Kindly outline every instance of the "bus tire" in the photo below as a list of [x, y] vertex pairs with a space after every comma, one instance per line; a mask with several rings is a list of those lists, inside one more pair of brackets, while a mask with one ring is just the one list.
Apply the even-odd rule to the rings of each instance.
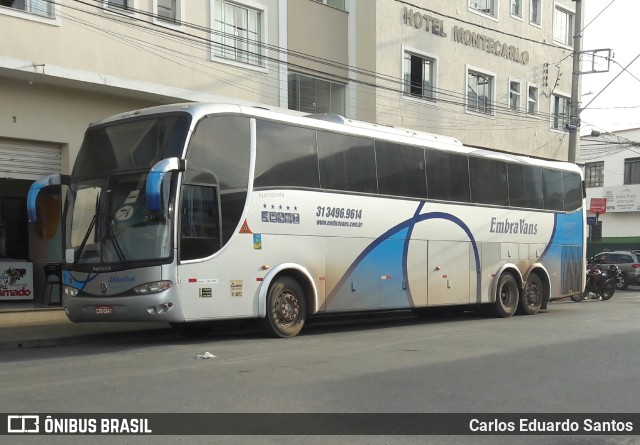
[[541, 307], [544, 296], [544, 292], [542, 282], [537, 274], [531, 274], [527, 282], [519, 300], [517, 313], [523, 315], [534, 315], [538, 313]]
[[293, 278], [286, 276], [282, 276], [274, 280], [271, 284], [267, 295], [266, 304], [266, 315], [262, 322], [263, 329], [267, 335], [275, 337], [287, 338], [296, 336], [301, 330], [304, 324], [306, 317], [306, 302], [304, 293], [299, 283]]
[[495, 302], [493, 306], [494, 315], [504, 318], [511, 317], [515, 313], [519, 303], [519, 293], [518, 284], [514, 276], [509, 273], [505, 273], [500, 276], [496, 290]]

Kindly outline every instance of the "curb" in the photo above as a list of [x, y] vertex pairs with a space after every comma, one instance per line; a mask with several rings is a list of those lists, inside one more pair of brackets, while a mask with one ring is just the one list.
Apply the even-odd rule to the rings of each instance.
[[3, 328], [22, 328], [29, 326], [70, 323], [62, 307], [54, 308], [22, 309], [7, 310], [5, 311], [0, 311], [0, 330]]
[[62, 307], [42, 308], [20, 309], [0, 311], [0, 350], [4, 350], [49, 347], [72, 345], [94, 342], [145, 338], [162, 335], [172, 331], [167, 323], [105, 323], [73, 323], [67, 317]]
[[131, 330], [115, 332], [101, 332], [81, 334], [70, 334], [52, 338], [42, 338], [19, 340], [0, 341], [0, 350], [7, 350], [26, 349], [67, 346], [96, 342], [104, 343], [108, 341], [149, 339], [149, 337], [157, 337], [166, 335], [172, 331], [169, 329], [151, 329], [149, 330]]

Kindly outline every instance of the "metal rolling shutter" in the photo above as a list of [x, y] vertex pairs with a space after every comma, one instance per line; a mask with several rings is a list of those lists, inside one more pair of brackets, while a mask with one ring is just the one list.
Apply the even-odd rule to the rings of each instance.
[[9, 139], [4, 139], [0, 138], [0, 178], [7, 178], [29, 180], [36, 180], [44, 176], [61, 172], [62, 164], [61, 147], [56, 144]]

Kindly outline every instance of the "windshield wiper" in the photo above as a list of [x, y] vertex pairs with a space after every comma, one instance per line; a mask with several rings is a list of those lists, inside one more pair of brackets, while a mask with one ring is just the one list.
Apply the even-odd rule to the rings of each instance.
[[109, 234], [107, 239], [111, 240], [115, 251], [120, 261], [125, 264], [127, 263], [127, 260], [123, 250], [118, 240], [115, 232], [112, 225], [113, 220], [111, 220], [109, 224], [109, 230], [108, 228]]
[[95, 214], [94, 214], [91, 221], [87, 231], [86, 232], [82, 241], [75, 255], [73, 263], [76, 266], [78, 262], [87, 243], [89, 237], [93, 229], [96, 224], [97, 219], [97, 215]]
[[[112, 202], [112, 190], [110, 189], [106, 191], [106, 197], [104, 205], [105, 212], [102, 213], [101, 223], [107, 226], [106, 229], [107, 233], [104, 234], [104, 240], [110, 240], [117, 255], [119, 260], [123, 263], [127, 263], [126, 257], [122, 248], [117, 238], [117, 236], [113, 228], [114, 216], [111, 212]], [[108, 216], [109, 221], [106, 221]]]

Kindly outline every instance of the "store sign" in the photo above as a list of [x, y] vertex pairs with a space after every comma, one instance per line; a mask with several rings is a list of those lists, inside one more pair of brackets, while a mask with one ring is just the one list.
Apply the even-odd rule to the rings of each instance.
[[[477, 33], [463, 28], [456, 25], [452, 28], [453, 41], [504, 59], [525, 65], [529, 64], [530, 56], [527, 51], [523, 51], [518, 47], [483, 34]], [[444, 38], [448, 35], [445, 31], [444, 21], [423, 13], [404, 7], [404, 24], [418, 29], [422, 29], [435, 35]]]
[[640, 184], [636, 184], [634, 185], [628, 185], [608, 187], [604, 187], [603, 192], [606, 199], [606, 212], [636, 212], [640, 211]]
[[33, 272], [32, 263], [26, 262], [15, 262], [10, 261], [6, 262], [0, 262], [0, 300], [30, 300], [34, 299], [33, 277]]
[[606, 207], [607, 205], [607, 199], [605, 198], [591, 198], [589, 211], [594, 214], [601, 214], [606, 213], [607, 209]]

